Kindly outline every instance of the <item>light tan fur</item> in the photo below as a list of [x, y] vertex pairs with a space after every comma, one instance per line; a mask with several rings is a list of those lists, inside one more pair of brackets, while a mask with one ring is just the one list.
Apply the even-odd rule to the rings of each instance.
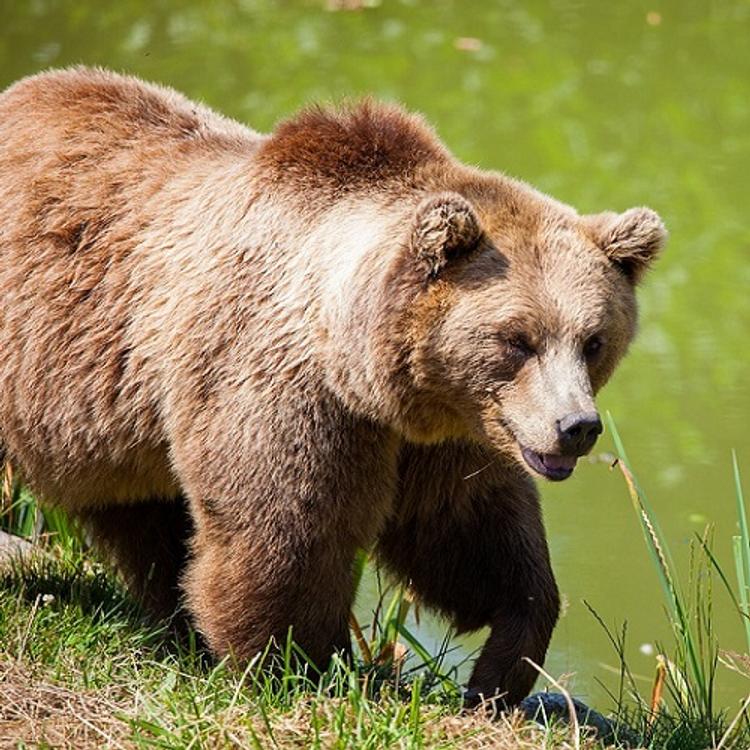
[[[0, 95], [0, 444], [39, 496], [81, 517], [133, 587], [155, 611], [173, 608], [179, 577], [187, 609], [213, 650], [247, 659], [289, 628], [313, 660], [323, 665], [334, 649], [348, 649], [347, 615], [353, 598], [351, 567], [357, 549], [372, 546], [395, 574], [411, 580], [421, 597], [464, 629], [493, 626], [470, 683], [472, 689], [518, 701], [535, 678], [522, 656], [542, 662], [559, 607], [535, 488], [524, 466], [523, 447], [545, 454], [565, 453], [558, 440], [561, 416], [590, 408], [636, 330], [634, 286], [665, 240], [663, 225], [650, 209], [588, 217], [500, 174], [469, 169], [455, 160], [421, 119], [393, 107], [366, 102], [340, 110], [308, 109], [264, 137], [168, 90], [104, 71], [76, 68], [24, 79]], [[596, 356], [583, 355], [593, 335], [604, 341]]]

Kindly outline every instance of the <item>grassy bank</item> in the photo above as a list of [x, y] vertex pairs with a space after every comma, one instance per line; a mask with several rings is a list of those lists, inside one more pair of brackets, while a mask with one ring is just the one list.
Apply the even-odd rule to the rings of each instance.
[[352, 668], [336, 661], [318, 683], [292, 669], [293, 654], [274, 679], [260, 660], [242, 671], [227, 663], [209, 665], [189, 642], [177, 645], [168, 633], [148, 628], [115, 579], [74, 544], [53, 544], [32, 563], [4, 571], [0, 579], [0, 746], [206, 748], [210, 747], [349, 748], [401, 747], [405, 748], [574, 747], [570, 728], [543, 729], [511, 717], [495, 721], [479, 713], [461, 713], [459, 688], [425, 667], [413, 674], [409, 660], [396, 675], [391, 661], [374, 668]]
[[[1, 528], [36, 539], [39, 552], [31, 561], [0, 569], [0, 747], [246, 748], [592, 748], [601, 746], [583, 730], [563, 724], [543, 727], [523, 722], [519, 716], [497, 717], [462, 710], [460, 685], [441, 666], [441, 654], [429, 654], [403, 626], [404, 599], [391, 591], [384, 599], [373, 631], [354, 629], [360, 658], [355, 668], [336, 660], [325, 675], [315, 677], [297, 669], [293, 644], [288, 644], [284, 661], [273, 678], [263, 657], [242, 670], [229, 663], [211, 664], [189, 639], [177, 643], [169, 632], [148, 626], [115, 578], [96, 562], [62, 514], [43, 512], [10, 472], [5, 472]], [[612, 687], [616, 713], [633, 728], [640, 746], [673, 750], [750, 748], [747, 706], [729, 711], [715, 705], [714, 687], [725, 662], [742, 672], [747, 656], [722, 654], [711, 627], [711, 580], [717, 580], [747, 623], [750, 545], [738, 470], [735, 475], [741, 532], [735, 543], [740, 584], [735, 585], [715, 561], [706, 537], [697, 538], [690, 576], [682, 583], [647, 497], [625, 462], [624, 450], [614, 429], [621, 459], [616, 465], [622, 472], [664, 595], [674, 640], [661, 648], [652, 691], [641, 696], [624, 659], [623, 635], [608, 631], [622, 665], [621, 682]]]

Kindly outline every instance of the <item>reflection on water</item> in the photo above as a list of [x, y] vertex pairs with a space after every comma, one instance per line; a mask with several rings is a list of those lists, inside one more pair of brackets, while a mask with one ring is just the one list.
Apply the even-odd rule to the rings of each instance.
[[[122, 0], [117, 3], [0, 0], [0, 85], [44, 68], [81, 62], [104, 65], [172, 85], [257, 128], [264, 129], [305, 102], [370, 92], [423, 111], [458, 156], [481, 167], [503, 169], [588, 212], [648, 203], [663, 215], [672, 235], [666, 256], [643, 286], [641, 337], [599, 403], [614, 414], [632, 459], [679, 559], [685, 561], [688, 541], [708, 521], [715, 523], [717, 555], [732, 571], [728, 540], [734, 528], [729, 452], [736, 447], [750, 483], [750, 454], [746, 432], [749, 412], [750, 234], [747, 224], [747, 179], [750, 172], [750, 58], [746, 51], [750, 6], [746, 3], [642, 3], [462, 1], [436, 3], [383, 0], [356, 12], [325, 12], [323, 2], [228, 0], [208, 4], [190, 0]], [[595, 677], [615, 683], [605, 666], [616, 659], [602, 631], [581, 602], [585, 598], [610, 624], [628, 620], [633, 671], [649, 676], [654, 671], [648, 645], [667, 636], [658, 586], [620, 478], [600, 464], [583, 464], [569, 483], [542, 487], [554, 562], [567, 606], [555, 637], [548, 665], [553, 673], [575, 672], [575, 691], [606, 704]], [[741, 632], [728, 603], [716, 591], [719, 631], [726, 648], [741, 648]], [[442, 626], [433, 622], [421, 625], [425, 637], [441, 638]], [[731, 686], [720, 696], [727, 701], [735, 695]], [[599, 445], [612, 447], [606, 434]]]

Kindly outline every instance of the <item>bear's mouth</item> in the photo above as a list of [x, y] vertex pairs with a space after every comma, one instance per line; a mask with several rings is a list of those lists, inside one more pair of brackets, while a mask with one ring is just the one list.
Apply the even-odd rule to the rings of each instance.
[[538, 453], [528, 448], [521, 446], [521, 453], [528, 466], [537, 473], [552, 481], [561, 481], [567, 479], [574, 471], [578, 457], [569, 455], [547, 454]]

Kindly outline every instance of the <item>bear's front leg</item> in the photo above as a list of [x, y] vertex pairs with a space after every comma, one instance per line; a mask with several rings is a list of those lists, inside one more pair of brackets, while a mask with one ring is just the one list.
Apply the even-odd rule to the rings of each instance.
[[353, 597], [351, 574], [354, 551], [340, 548], [336, 539], [299, 528], [292, 528], [293, 522], [287, 518], [274, 528], [273, 522], [266, 518], [255, 526], [236, 526], [229, 532], [214, 520], [204, 520], [195, 541], [194, 556], [183, 582], [187, 603], [197, 627], [214, 653], [221, 655], [230, 654], [240, 662], [246, 662], [265, 649], [273, 638], [275, 652], [284, 647], [289, 633], [313, 664], [324, 670], [333, 652], [347, 652], [350, 646], [347, 620]]
[[402, 452], [400, 464], [400, 488], [396, 512], [382, 534], [378, 548], [381, 559], [402, 578], [409, 580], [420, 600], [450, 617], [459, 632], [490, 626], [491, 631], [468, 683], [467, 702], [498, 698], [507, 706], [516, 704], [530, 692], [538, 673], [523, 657], [542, 665], [559, 610], [559, 597], [551, 567], [536, 491], [532, 483], [477, 447], [458, 442], [434, 447], [407, 446]]
[[302, 394], [270, 394], [258, 401], [262, 407], [237, 414], [239, 399], [227, 405], [229, 413], [214, 412], [198, 415], [188, 423], [189, 431], [175, 431], [173, 452], [177, 469], [189, 498], [196, 531], [192, 546], [192, 558], [183, 581], [186, 603], [197, 627], [214, 653], [247, 661], [266, 648], [271, 638], [282, 647], [291, 629], [293, 639], [317, 667], [325, 669], [333, 652], [349, 650], [348, 618], [353, 598], [353, 562], [358, 549], [372, 544], [392, 503], [396, 464], [393, 442], [379, 427], [346, 414], [334, 400], [317, 399], [309, 392]]
[[472, 706], [484, 701], [499, 700], [501, 706], [510, 707], [519, 703], [530, 693], [539, 674], [537, 669], [527, 659], [538, 665], [543, 664], [559, 608], [557, 590], [550, 589], [539, 589], [533, 594], [529, 594], [529, 599], [542, 599], [537, 607], [504, 607], [505, 611], [497, 612], [491, 622], [491, 631], [476, 663], [465, 694], [465, 704]]

